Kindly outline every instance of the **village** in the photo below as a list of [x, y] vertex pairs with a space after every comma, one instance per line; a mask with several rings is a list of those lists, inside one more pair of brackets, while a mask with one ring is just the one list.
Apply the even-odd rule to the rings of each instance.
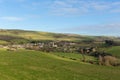
[[23, 44], [12, 44], [4, 45], [0, 45], [0, 48], [4, 48], [11, 51], [14, 51], [18, 49], [23, 49], [21, 48], [26, 49], [37, 50], [47, 52], [65, 52], [72, 53], [77, 52], [82, 50], [82, 49], [86, 51], [86, 53], [95, 52], [96, 51], [96, 47], [90, 46], [82, 46], [79, 44], [74, 42], [62, 41], [49, 41], [47, 42], [34, 42]]
[[[31, 43], [21, 44], [12, 44], [4, 45], [0, 45], [0, 48], [3, 48], [7, 50], [8, 51], [16, 51], [21, 49], [25, 49], [30, 50], [39, 51], [49, 53], [53, 52], [52, 53], [56, 52], [59, 53], [59, 52], [66, 53], [73, 53], [82, 55], [82, 61], [84, 62], [88, 62], [92, 64], [106, 65], [108, 66], [110, 65], [115, 66], [120, 65], [117, 61], [117, 58], [116, 57], [111, 55], [110, 53], [106, 53], [105, 51], [100, 50], [98, 46], [92, 46], [88, 45], [90, 46], [86, 45], [86, 46], [81, 45], [81, 43], [66, 41], [43, 41], [45, 42], [37, 41], [32, 41]], [[98, 59], [98, 63], [97, 63], [93, 61], [86, 61], [85, 55], [92, 56]], [[74, 59], [70, 58], [73, 60], [76, 60]], [[111, 43], [112, 42], [108, 43], [111, 44]]]

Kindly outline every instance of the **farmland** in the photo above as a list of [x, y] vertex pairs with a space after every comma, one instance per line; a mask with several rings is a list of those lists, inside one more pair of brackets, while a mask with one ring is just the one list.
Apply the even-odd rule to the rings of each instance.
[[71, 60], [67, 58], [63, 58], [59, 56], [53, 55], [56, 53], [52, 54], [38, 51], [24, 50], [19, 50], [14, 52], [8, 51], [7, 51], [4, 49], [0, 49], [0, 79], [3, 80], [69, 80], [81, 80], [79, 79], [86, 80], [114, 80], [112, 79], [119, 80], [120, 78], [120, 67], [113, 67], [103, 66], [93, 65], [88, 63], [84, 63], [80, 61], [77, 61]]
[[[120, 66], [112, 66], [98, 65], [99, 59], [98, 61], [98, 57], [92, 56], [89, 54], [98, 53], [103, 53], [104, 50], [106, 55], [106, 53], [112, 54], [112, 56], [115, 56], [119, 61], [120, 59], [120, 48], [119, 43], [120, 39], [116, 37], [93, 36], [85, 36], [73, 34], [60, 34], [56, 33], [40, 32], [34, 31], [14, 30], [1, 30], [0, 33], [0, 80], [119, 80], [120, 78]], [[82, 50], [84, 50], [86, 55], [84, 55], [85, 61], [83, 61], [83, 55], [81, 51]], [[105, 39], [109, 39], [107, 41], [111, 43], [105, 43]], [[117, 42], [117, 45], [113, 42], [113, 41]]]
[[115, 56], [120, 58], [120, 46], [114, 46], [105, 50], [107, 51], [105, 52], [111, 53]]
[[99, 36], [93, 36], [83, 35], [71, 34], [57, 33], [46, 32], [36, 31], [21, 30], [9, 29], [0, 29], [0, 39], [4, 39], [3, 40], [5, 39], [1, 37], [9, 37], [9, 40], [19, 39], [30, 40], [28, 39], [35, 40], [58, 40], [73, 41], [80, 41], [84, 40], [87, 41], [91, 40], [100, 41], [107, 39], [112, 39], [113, 40], [120, 41], [120, 39], [116, 37], [112, 37], [111, 35], [111, 37]]
[[0, 80], [120, 80], [120, 0], [0, 0]]

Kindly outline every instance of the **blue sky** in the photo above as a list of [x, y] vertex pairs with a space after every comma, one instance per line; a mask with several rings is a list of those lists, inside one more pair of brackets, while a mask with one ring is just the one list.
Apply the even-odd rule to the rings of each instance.
[[0, 28], [3, 29], [19, 29], [30, 30], [45, 31], [49, 32], [66, 33], [70, 33], [86, 35], [99, 35], [116, 36], [120, 36], [120, 0], [0, 0]]

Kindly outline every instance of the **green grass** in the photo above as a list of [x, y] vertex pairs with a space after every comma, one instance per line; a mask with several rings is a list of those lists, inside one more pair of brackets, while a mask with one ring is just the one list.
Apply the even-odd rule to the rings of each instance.
[[110, 53], [115, 56], [120, 58], [120, 46], [114, 46], [112, 47], [104, 49], [106, 50], [106, 52]]
[[[90, 64], [86, 64], [79, 61], [69, 60], [71, 59], [66, 58], [62, 58], [53, 54], [40, 52], [38, 51], [21, 50], [15, 51], [7, 51], [4, 49], [0, 49], [0, 80], [120, 80], [120, 67], [110, 67], [94, 65]], [[72, 55], [74, 54], [69, 54]]]
[[[60, 57], [70, 59], [74, 59], [78, 61], [82, 61], [83, 58], [81, 54], [73, 53], [64, 53], [60, 52], [56, 52], [54, 53], [50, 53], [56, 55]], [[91, 56], [84, 55], [86, 59], [86, 61], [96, 61], [96, 58], [95, 58]]]
[[0, 45], [4, 45], [8, 43], [7, 41], [1, 40], [0, 41]]
[[2, 30], [4, 31], [0, 31], [0, 35], [6, 35], [15, 37], [19, 37], [27, 39], [40, 40], [61, 40], [72, 41], [80, 39], [81, 36], [80, 35], [68, 36], [70, 35], [60, 34], [55, 33], [43, 32], [31, 31], [17, 30]]
[[26, 39], [41, 40], [58, 40], [73, 41], [79, 41], [86, 40], [84, 41], [88, 40], [86, 41], [92, 40], [99, 41], [107, 39], [111, 39], [117, 41], [115, 40], [120, 41], [120, 39], [114, 37], [110, 37], [98, 36], [89, 36], [85, 35], [81, 36], [83, 35], [70, 34], [66, 34], [54, 33], [46, 32], [34, 31], [20, 30], [16, 30], [12, 29], [14, 30], [10, 29], [12, 30], [0, 30], [0, 35], [5, 35], [15, 37], [20, 37]]

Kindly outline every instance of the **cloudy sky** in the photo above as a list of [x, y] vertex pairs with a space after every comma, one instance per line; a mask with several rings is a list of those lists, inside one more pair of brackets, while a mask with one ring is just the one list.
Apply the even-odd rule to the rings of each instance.
[[103, 35], [116, 36], [120, 36], [120, 0], [0, 0], [0, 29], [19, 29], [30, 30], [45, 31], [49, 32], [68, 33], [72, 33], [86, 35]]

